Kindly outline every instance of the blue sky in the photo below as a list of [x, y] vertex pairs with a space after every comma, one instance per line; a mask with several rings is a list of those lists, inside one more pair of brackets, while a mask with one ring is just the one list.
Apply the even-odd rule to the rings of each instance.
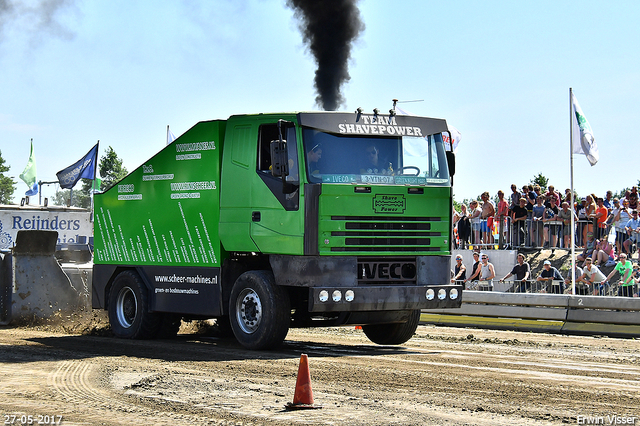
[[[462, 132], [454, 193], [457, 200], [508, 189], [512, 182], [521, 187], [539, 173], [550, 178], [550, 183], [562, 190], [570, 185], [569, 120], [569, 90], [571, 86], [593, 129], [600, 152], [600, 162], [591, 168], [584, 156], [574, 155], [575, 189], [582, 195], [620, 189], [635, 184], [640, 177], [635, 127], [639, 113], [640, 85], [640, 2], [634, 1], [438, 1], [412, 0], [392, 2], [361, 0], [358, 4], [366, 28], [354, 44], [349, 68], [351, 79], [342, 89], [346, 102], [340, 110], [389, 110], [393, 99], [423, 101], [398, 105], [415, 114], [443, 118]], [[12, 0], [13, 10], [0, 13], [0, 149], [18, 183], [15, 198], [17, 202], [28, 187], [18, 178], [28, 159], [30, 138], [34, 142], [39, 180], [53, 181], [56, 172], [77, 161], [100, 139], [100, 155], [111, 145], [131, 171], [164, 146], [167, 124], [177, 136], [201, 120], [223, 118], [239, 113], [317, 110], [313, 81], [316, 64], [304, 45], [293, 13], [282, 0], [184, 1], [130, 1]], [[45, 187], [44, 196], [53, 196], [54, 185]]]

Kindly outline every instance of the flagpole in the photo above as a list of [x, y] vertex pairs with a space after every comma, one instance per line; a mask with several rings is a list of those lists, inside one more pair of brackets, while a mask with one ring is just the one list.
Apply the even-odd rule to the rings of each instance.
[[575, 280], [576, 279], [575, 272], [576, 272], [575, 265], [575, 224], [574, 185], [573, 162], [573, 99], [572, 88], [570, 88], [569, 97], [570, 112], [569, 116], [570, 128], [570, 172], [571, 200], [571, 238], [570, 242], [571, 248], [571, 275], [572, 295], [576, 295]]
[[90, 220], [93, 221], [94, 215], [94, 201], [95, 189], [96, 177], [98, 165], [97, 163], [99, 150], [99, 141], [98, 139], [96, 146], [97, 146], [95, 159], [93, 181], [92, 180], [90, 199], [91, 203], [90, 204]]
[[97, 172], [97, 168], [98, 164], [97, 163], [98, 159], [99, 147], [99, 141], [98, 139], [96, 146], [97, 146], [96, 153], [96, 164], [94, 164], [94, 175], [93, 179], [95, 182]]

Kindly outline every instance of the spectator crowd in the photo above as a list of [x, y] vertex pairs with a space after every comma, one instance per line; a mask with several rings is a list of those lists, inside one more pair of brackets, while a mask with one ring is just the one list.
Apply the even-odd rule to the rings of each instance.
[[[462, 204], [453, 210], [454, 242], [455, 249], [474, 249], [474, 265], [469, 271], [459, 258], [451, 281], [465, 283], [465, 287], [491, 291], [495, 277], [494, 267], [488, 260], [487, 249], [523, 249], [562, 248], [569, 249], [574, 245], [576, 254], [575, 265], [576, 292], [580, 294], [616, 294], [622, 296], [637, 297], [640, 274], [638, 265], [632, 261], [632, 255], [636, 252], [640, 233], [640, 221], [638, 215], [638, 187], [634, 186], [620, 199], [609, 190], [602, 198], [592, 194], [572, 201], [570, 188], [562, 194], [551, 185], [544, 193], [540, 185], [524, 185], [521, 190], [513, 183], [509, 196], [499, 189], [496, 199], [492, 200], [488, 192], [481, 193], [480, 200], [472, 200], [468, 205]], [[524, 256], [520, 252], [513, 270], [498, 282], [514, 277], [513, 291], [520, 292], [531, 291], [534, 287], [538, 290], [554, 293], [565, 293], [571, 288], [571, 273], [567, 279], [561, 276], [559, 271], [546, 260], [540, 276], [534, 278]], [[614, 268], [607, 276], [601, 270], [602, 266]], [[572, 242], [572, 215], [574, 230]]]

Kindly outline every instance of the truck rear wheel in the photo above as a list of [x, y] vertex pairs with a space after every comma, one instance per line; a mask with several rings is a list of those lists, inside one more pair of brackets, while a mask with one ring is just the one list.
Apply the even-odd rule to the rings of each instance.
[[276, 285], [273, 274], [269, 271], [249, 271], [242, 274], [236, 281], [231, 292], [229, 305], [231, 327], [236, 338], [244, 347], [255, 350], [270, 349], [280, 345], [288, 333], [291, 311], [289, 298], [285, 289]]
[[160, 319], [159, 315], [148, 312], [148, 298], [147, 289], [142, 282], [138, 274], [133, 271], [123, 271], [116, 276], [109, 294], [109, 308], [108, 306], [109, 319], [112, 330], [117, 337], [131, 339], [149, 339], [154, 337], [157, 333], [160, 323]]
[[382, 345], [398, 345], [406, 342], [412, 337], [416, 330], [420, 319], [421, 311], [419, 310], [415, 310], [410, 313], [408, 321], [404, 323], [381, 324], [365, 325], [362, 326], [363, 331], [368, 338], [373, 342]]

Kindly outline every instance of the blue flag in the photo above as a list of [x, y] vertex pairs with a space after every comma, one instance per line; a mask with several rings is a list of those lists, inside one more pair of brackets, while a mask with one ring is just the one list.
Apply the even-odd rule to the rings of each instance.
[[60, 184], [61, 188], [70, 189], [82, 178], [89, 179], [94, 179], [96, 167], [98, 150], [98, 144], [96, 144], [85, 156], [75, 163], [68, 167], [60, 171], [56, 174]]
[[26, 196], [34, 196], [38, 194], [39, 192], [39, 187], [38, 182], [35, 182], [31, 188], [32, 189], [27, 190], [25, 193]]

